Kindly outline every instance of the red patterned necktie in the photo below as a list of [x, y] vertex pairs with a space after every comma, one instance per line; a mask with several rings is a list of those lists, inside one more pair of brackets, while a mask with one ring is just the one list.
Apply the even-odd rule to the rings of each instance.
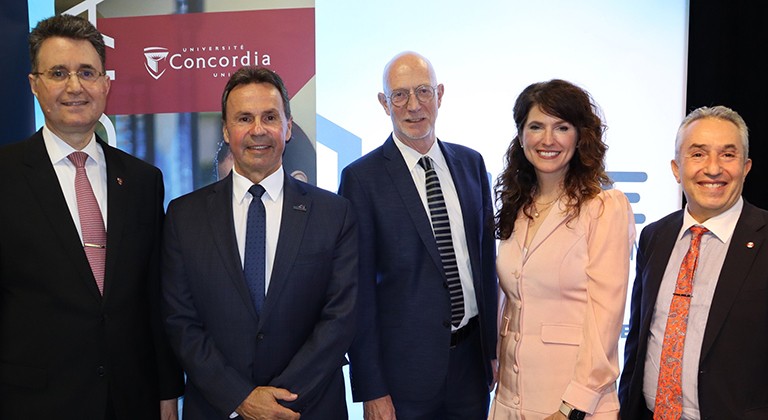
[[709, 232], [704, 226], [693, 226], [689, 229], [692, 233], [690, 246], [682, 261], [670, 307], [663, 342], [660, 362], [659, 377], [655, 401], [654, 420], [675, 420], [681, 418], [683, 406], [682, 385], [682, 359], [689, 311], [692, 295], [693, 280], [698, 261], [701, 241], [704, 233]]
[[85, 165], [88, 155], [83, 152], [73, 152], [67, 158], [76, 166], [75, 189], [79, 216], [85, 252], [100, 293], [103, 294], [106, 254], [106, 232], [102, 214], [87, 175]]

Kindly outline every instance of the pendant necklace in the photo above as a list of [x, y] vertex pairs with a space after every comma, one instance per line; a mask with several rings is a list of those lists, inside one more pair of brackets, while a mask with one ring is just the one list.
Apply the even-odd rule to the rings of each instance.
[[563, 194], [561, 194], [551, 201], [540, 205], [534, 201], [534, 209], [533, 207], [534, 212], [533, 214], [534, 218], [539, 218], [541, 214], [542, 213], [547, 210], [557, 201], [559, 200], [562, 195]]

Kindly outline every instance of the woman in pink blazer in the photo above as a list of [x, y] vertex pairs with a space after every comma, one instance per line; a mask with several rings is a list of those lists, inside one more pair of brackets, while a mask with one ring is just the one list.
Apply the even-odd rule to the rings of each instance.
[[553, 80], [528, 86], [517, 99], [513, 110], [518, 133], [506, 153], [506, 168], [496, 181], [495, 194], [500, 209], [496, 216], [499, 245], [497, 269], [502, 294], [499, 316], [499, 379], [490, 419], [618, 419], [619, 407], [615, 383], [619, 373], [617, 344], [622, 325], [627, 289], [630, 252], [635, 233], [632, 210], [624, 194], [617, 190], [602, 190], [611, 183], [605, 172], [604, 158], [607, 147], [602, 140], [604, 128], [596, 106], [587, 92], [567, 81]]

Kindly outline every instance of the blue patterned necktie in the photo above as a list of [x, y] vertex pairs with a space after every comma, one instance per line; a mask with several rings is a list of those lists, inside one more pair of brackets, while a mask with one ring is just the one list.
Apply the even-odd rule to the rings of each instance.
[[462, 288], [455, 251], [453, 245], [448, 213], [438, 176], [429, 157], [423, 156], [418, 163], [425, 171], [427, 199], [431, 221], [437, 245], [446, 277], [451, 303], [451, 322], [454, 327], [458, 327], [464, 317], [464, 304]]
[[260, 314], [265, 297], [265, 292], [266, 236], [266, 210], [261, 198], [265, 191], [262, 186], [255, 184], [250, 187], [249, 192], [253, 197], [248, 209], [245, 252], [244, 273], [245, 278], [256, 313]]

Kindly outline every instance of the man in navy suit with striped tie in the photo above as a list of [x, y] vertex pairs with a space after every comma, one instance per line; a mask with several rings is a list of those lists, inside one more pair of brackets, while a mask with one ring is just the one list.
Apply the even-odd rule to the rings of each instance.
[[359, 257], [360, 270], [358, 332], [349, 353], [353, 396], [355, 401], [364, 401], [365, 419], [486, 419], [496, 343], [496, 301], [495, 250], [489, 181], [482, 157], [472, 149], [438, 140], [435, 133], [435, 123], [445, 86], [438, 83], [431, 63], [418, 53], [406, 52], [393, 57], [384, 70], [384, 92], [377, 97], [393, 125], [393, 133], [381, 146], [348, 166], [342, 173], [340, 193], [351, 201], [359, 221], [360, 234]]

